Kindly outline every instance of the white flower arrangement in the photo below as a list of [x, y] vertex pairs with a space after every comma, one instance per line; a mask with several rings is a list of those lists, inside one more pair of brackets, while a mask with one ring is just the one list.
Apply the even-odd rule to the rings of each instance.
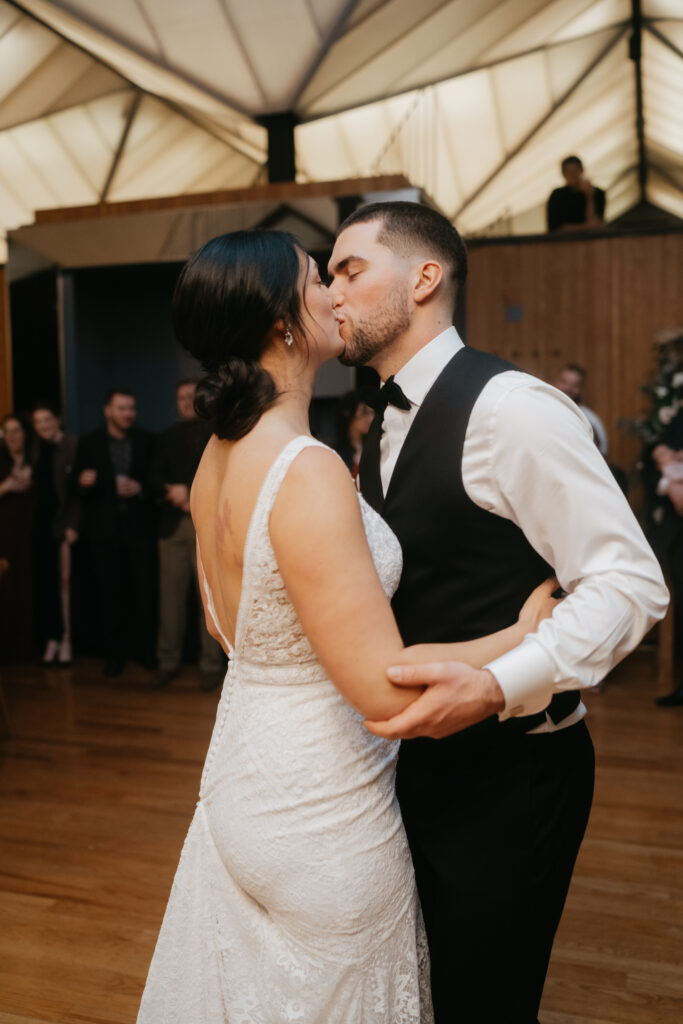
[[625, 420], [620, 421], [619, 426], [640, 437], [647, 447], [654, 446], [683, 405], [683, 326], [660, 331], [656, 336], [654, 349], [657, 368], [652, 380], [642, 388], [643, 393], [648, 396], [650, 407], [639, 419], [631, 421]]

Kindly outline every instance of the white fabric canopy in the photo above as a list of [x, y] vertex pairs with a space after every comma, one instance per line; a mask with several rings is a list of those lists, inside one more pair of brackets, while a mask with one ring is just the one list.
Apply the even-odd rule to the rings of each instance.
[[[610, 220], [635, 204], [639, 197], [634, 65], [629, 56], [631, 0], [420, 0], [156, 0], [21, 0], [0, 0], [0, 232], [32, 222], [35, 209], [244, 187], [265, 180], [266, 133], [255, 118], [290, 109], [301, 119], [296, 138], [298, 180], [309, 181], [401, 173], [422, 189], [467, 233], [543, 231], [545, 199], [559, 183], [559, 160], [570, 152], [580, 154], [591, 180], [607, 190]], [[648, 200], [683, 217], [683, 0], [641, 0], [644, 21], [642, 65]]]

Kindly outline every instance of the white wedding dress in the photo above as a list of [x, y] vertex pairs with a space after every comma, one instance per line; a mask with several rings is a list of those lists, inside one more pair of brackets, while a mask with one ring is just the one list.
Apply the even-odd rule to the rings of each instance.
[[[409, 851], [394, 791], [397, 745], [372, 736], [324, 673], [309, 644], [286, 593], [269, 539], [268, 519], [279, 487], [296, 454], [316, 441], [299, 436], [285, 447], [268, 472], [255, 507], [245, 543], [242, 588], [235, 643], [204, 768], [198, 803], [184, 846], [142, 999], [137, 1024], [429, 1024], [433, 1020], [429, 992], [427, 951]], [[388, 596], [397, 588], [402, 566], [400, 545], [386, 523], [360, 498], [364, 524], [378, 573]], [[207, 604], [215, 622], [214, 603], [206, 584]]]

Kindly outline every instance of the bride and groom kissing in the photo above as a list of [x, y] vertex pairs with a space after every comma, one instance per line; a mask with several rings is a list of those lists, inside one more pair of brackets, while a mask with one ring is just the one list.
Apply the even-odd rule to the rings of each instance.
[[[196, 408], [214, 430], [193, 485], [191, 503], [207, 623], [230, 657], [200, 789], [143, 995], [138, 1024], [535, 1024], [546, 970], [592, 798], [593, 754], [580, 691], [597, 683], [665, 612], [667, 596], [658, 565], [575, 404], [551, 387], [491, 355], [463, 346], [452, 323], [455, 304], [466, 275], [466, 251], [456, 229], [437, 212], [417, 204], [396, 202], [362, 207], [341, 225], [329, 265], [330, 287], [292, 237], [275, 231], [238, 232], [208, 241], [185, 265], [174, 293], [174, 326], [180, 342], [205, 365]], [[375, 368], [384, 382], [359, 468], [359, 497], [341, 460], [309, 434], [308, 409], [316, 368], [333, 357]]]

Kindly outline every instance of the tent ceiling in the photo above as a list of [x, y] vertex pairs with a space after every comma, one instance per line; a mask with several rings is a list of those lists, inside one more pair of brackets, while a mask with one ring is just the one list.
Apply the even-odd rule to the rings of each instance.
[[[634, 71], [628, 52], [632, 0], [421, 0], [192, 0], [20, 0], [0, 0], [0, 230], [30, 222], [37, 208], [243, 187], [264, 179], [267, 134], [255, 119], [265, 114], [292, 109], [302, 121], [296, 132], [298, 179], [305, 181], [401, 172], [426, 191], [465, 231], [542, 230], [544, 199], [558, 180], [558, 160], [569, 151], [580, 153], [592, 178], [608, 191], [608, 216], [616, 217], [639, 198]], [[642, 0], [645, 149], [650, 163], [647, 199], [683, 215], [680, 183], [683, 176], [683, 0]]]

